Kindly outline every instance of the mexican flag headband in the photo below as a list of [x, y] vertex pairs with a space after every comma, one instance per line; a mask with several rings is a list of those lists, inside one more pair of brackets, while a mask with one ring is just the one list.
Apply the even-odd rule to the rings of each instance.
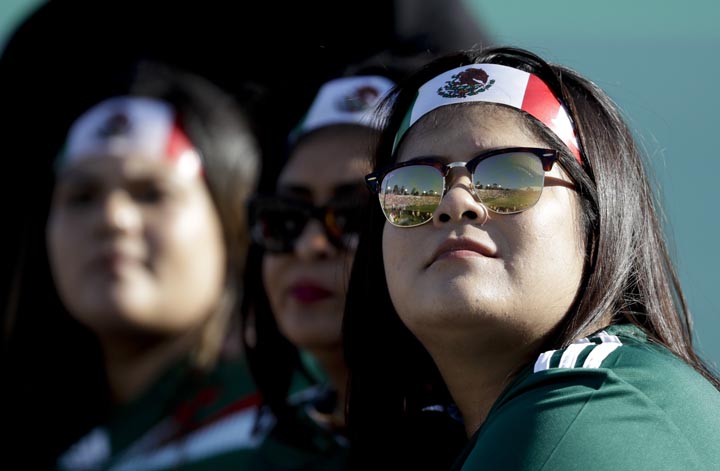
[[180, 126], [175, 111], [171, 105], [163, 101], [151, 98], [130, 96], [120, 96], [105, 100], [92, 107], [80, 116], [71, 126], [63, 149], [56, 163], [57, 168], [61, 169], [85, 159], [114, 157], [123, 158], [131, 155], [151, 159], [164, 160], [172, 164], [183, 175], [191, 177], [203, 174], [201, 156]]
[[416, 98], [403, 121], [394, 141], [393, 151], [395, 151], [405, 133], [424, 115], [442, 106], [470, 102], [482, 102], [502, 104], [524, 111], [537, 119], [557, 135], [582, 165], [582, 161], [573, 125], [566, 109], [545, 83], [535, 75], [510, 67], [497, 64], [473, 64], [456, 68], [445, 72], [432, 79], [419, 88]]
[[354, 124], [377, 129], [381, 126], [374, 113], [379, 103], [395, 84], [389, 79], [383, 76], [367, 75], [344, 77], [331, 80], [322, 85], [304, 117], [291, 133], [289, 141], [291, 145], [301, 137], [323, 127], [340, 124]]

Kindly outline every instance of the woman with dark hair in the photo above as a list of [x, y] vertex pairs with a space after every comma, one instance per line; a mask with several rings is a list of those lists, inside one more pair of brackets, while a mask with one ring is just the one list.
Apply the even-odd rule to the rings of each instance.
[[379, 123], [371, 121], [373, 107], [394, 83], [384, 76], [360, 74], [331, 79], [322, 85], [300, 123], [290, 132], [288, 157], [280, 172], [273, 193], [255, 195], [250, 206], [252, 247], [245, 276], [247, 295], [243, 307], [247, 359], [265, 406], [258, 417], [258, 427], [271, 423], [272, 430], [260, 449], [261, 469], [345, 469], [347, 453], [344, 412], [347, 372], [342, 351], [341, 328], [347, 278], [355, 252], [362, 214], [369, 196], [362, 178], [368, 172], [372, 147], [377, 139]]
[[465, 51], [437, 59], [399, 85], [386, 101], [389, 117], [375, 155], [374, 170], [365, 179], [380, 201], [370, 207], [368, 228], [361, 237], [348, 291], [344, 328], [347, 363], [351, 370], [348, 421], [354, 464], [361, 470], [387, 456], [400, 468], [416, 450], [416, 444], [403, 438], [410, 425], [428, 410], [458, 408], [470, 440], [453, 469], [567, 470], [572, 469], [720, 469], [720, 382], [693, 349], [690, 316], [663, 237], [658, 208], [638, 150], [616, 106], [595, 84], [566, 67], [550, 64], [530, 52], [510, 47]]
[[37, 340], [38, 319], [52, 317], [53, 340], [32, 345], [46, 356], [43, 368], [67, 370], [67, 383], [46, 386], [44, 374], [12, 383], [19, 390], [44, 390], [49, 399], [39, 404], [40, 410], [54, 409], [46, 426], [38, 430], [33, 445], [39, 455], [61, 453], [53, 469], [208, 469], [249, 463], [256, 443], [249, 433], [258, 399], [241, 351], [236, 323], [241, 299], [241, 268], [247, 251], [246, 202], [255, 187], [260, 162], [258, 148], [248, 117], [231, 96], [200, 76], [157, 63], [143, 62], [74, 120], [56, 160], [51, 199], [40, 217], [45, 222], [44, 237], [31, 237], [31, 241], [44, 241], [43, 247], [27, 247], [16, 278], [19, 289], [11, 318], [16, 320], [10, 351], [17, 361], [30, 340]]

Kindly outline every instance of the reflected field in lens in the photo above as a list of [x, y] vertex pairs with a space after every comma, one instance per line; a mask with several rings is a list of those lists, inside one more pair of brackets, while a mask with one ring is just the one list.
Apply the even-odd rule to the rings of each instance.
[[385, 175], [380, 186], [379, 196], [382, 209], [389, 222], [397, 226], [410, 227], [422, 224], [432, 219], [433, 214], [440, 204], [446, 185], [445, 179], [452, 168], [464, 166], [470, 172], [474, 196], [491, 211], [500, 214], [511, 214], [526, 210], [536, 204], [542, 192], [545, 171], [543, 162], [538, 152], [542, 152], [544, 157], [547, 150], [519, 148], [488, 155], [480, 155], [467, 162], [454, 162], [447, 164], [435, 161], [402, 164]]
[[443, 188], [443, 174], [436, 168], [425, 165], [419, 165], [401, 168], [389, 173], [383, 180], [382, 186], [383, 190], [380, 195], [381, 206], [386, 216], [391, 223], [401, 226], [415, 226], [426, 222], [432, 218], [432, 214], [439, 204], [442, 196]]
[[480, 189], [476, 188], [475, 190], [481, 202], [491, 210], [498, 213], [511, 213], [521, 211], [533, 206], [538, 200], [542, 190], [542, 186], [538, 187], [521, 189]]
[[439, 204], [441, 199], [440, 195], [408, 195], [384, 194], [382, 197], [382, 208], [388, 218], [392, 223], [405, 226], [419, 225], [431, 219], [433, 213]]

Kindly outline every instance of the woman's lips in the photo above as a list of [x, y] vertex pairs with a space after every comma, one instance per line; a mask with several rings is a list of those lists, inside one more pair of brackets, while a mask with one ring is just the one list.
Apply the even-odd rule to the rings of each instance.
[[140, 257], [136, 256], [128, 250], [116, 249], [103, 249], [96, 256], [90, 259], [89, 268], [97, 270], [101, 272], [106, 272], [113, 275], [117, 275], [129, 268], [143, 265]]
[[290, 290], [290, 294], [292, 298], [301, 303], [308, 304], [317, 302], [333, 296], [333, 292], [316, 283], [308, 282], [301, 282], [293, 285]]
[[492, 258], [496, 255], [493, 249], [477, 241], [464, 237], [459, 238], [446, 239], [433, 254], [429, 265], [439, 260], [447, 258], [459, 258], [482, 257], [487, 257]]

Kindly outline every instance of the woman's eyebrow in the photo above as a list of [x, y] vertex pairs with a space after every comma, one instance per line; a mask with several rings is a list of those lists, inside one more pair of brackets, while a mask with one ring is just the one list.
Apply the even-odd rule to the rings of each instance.
[[76, 169], [69, 169], [64, 174], [57, 178], [56, 185], [60, 187], [73, 186], [83, 186], [95, 184], [100, 180], [97, 176], [90, 172]]
[[[333, 188], [332, 193], [332, 199], [341, 199], [354, 198], [365, 195], [367, 192], [367, 188], [363, 182], [354, 182], [340, 183]], [[277, 194], [283, 196], [304, 199], [312, 199], [313, 193], [311, 189], [302, 185], [288, 184], [277, 187]]]
[[312, 196], [312, 191], [308, 187], [300, 185], [292, 184], [287, 184], [278, 186], [277, 193], [281, 195], [292, 196], [304, 197], [308, 197], [308, 198]]
[[446, 156], [434, 155], [427, 154], [396, 162], [397, 164], [402, 163], [414, 163], [433, 162], [448, 163], [452, 161], [452, 159]]
[[333, 191], [333, 195], [336, 197], [356, 196], [360, 194], [364, 194], [367, 192], [367, 188], [364, 183], [360, 182], [350, 182], [348, 183], [343, 183], [336, 186]]
[[487, 154], [494, 151], [508, 148], [508, 146], [490, 146], [474, 152], [462, 158], [455, 158], [446, 155], [432, 154], [426, 154], [400, 161], [395, 162], [396, 164], [410, 162], [414, 163], [431, 162], [438, 162], [444, 164], [448, 164], [454, 162], [467, 162], [479, 156]]

